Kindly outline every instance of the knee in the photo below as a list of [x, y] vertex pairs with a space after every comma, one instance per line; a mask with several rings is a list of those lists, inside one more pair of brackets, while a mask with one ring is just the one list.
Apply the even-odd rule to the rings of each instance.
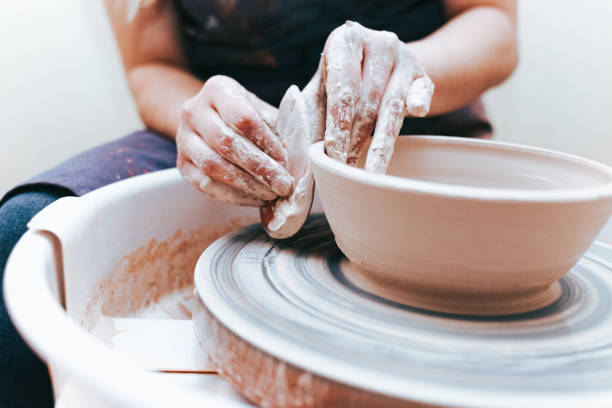
[[0, 207], [0, 271], [3, 271], [7, 259], [12, 249], [19, 239], [27, 230], [27, 224], [31, 218], [48, 205], [66, 194], [52, 191], [25, 191], [16, 194], [3, 203]]

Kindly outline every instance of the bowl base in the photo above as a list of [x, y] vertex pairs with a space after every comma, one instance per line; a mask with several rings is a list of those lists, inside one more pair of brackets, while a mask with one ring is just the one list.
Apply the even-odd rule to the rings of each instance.
[[445, 313], [465, 315], [493, 316], [508, 315], [529, 312], [548, 306], [560, 297], [562, 290], [559, 281], [550, 284], [517, 290], [495, 291], [484, 291], [454, 290], [450, 288], [420, 287], [412, 282], [403, 282], [381, 279], [379, 273], [370, 269], [347, 260], [343, 263], [342, 272], [347, 280], [359, 289], [387, 300], [426, 310]]

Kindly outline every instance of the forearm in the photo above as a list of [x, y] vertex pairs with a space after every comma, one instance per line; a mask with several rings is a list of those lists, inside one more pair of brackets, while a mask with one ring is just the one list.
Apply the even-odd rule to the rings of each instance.
[[173, 138], [177, 133], [181, 109], [185, 101], [195, 95], [202, 88], [203, 82], [183, 69], [168, 64], [158, 63], [146, 63], [135, 66], [128, 71], [128, 81], [136, 102], [140, 116], [147, 127]]
[[408, 44], [410, 48], [435, 84], [435, 90], [429, 115], [433, 115], [448, 112], [461, 107], [474, 100], [489, 88], [502, 82], [511, 74], [517, 63], [517, 48], [514, 16], [506, 11], [493, 7], [474, 7], [460, 13], [447, 22], [443, 27], [424, 39]]
[[177, 132], [181, 108], [184, 102], [198, 92], [202, 86], [202, 82], [190, 74], [184, 67], [187, 65], [180, 44], [180, 37], [176, 22], [176, 17], [170, 0], [140, 1], [134, 15], [131, 11], [130, 3], [123, 0], [104, 0], [122, 58], [128, 81], [141, 117], [147, 127], [174, 138]]

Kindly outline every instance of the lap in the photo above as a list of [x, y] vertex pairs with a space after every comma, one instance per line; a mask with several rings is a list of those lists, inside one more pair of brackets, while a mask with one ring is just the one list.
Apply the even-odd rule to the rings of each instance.
[[15, 187], [4, 198], [2, 202], [19, 192], [42, 186], [52, 186], [65, 189], [79, 196], [114, 182], [134, 176], [176, 166], [176, 146], [173, 140], [153, 131], [144, 130], [91, 149], [71, 158], [47, 171], [40, 174]]
[[[29, 220], [45, 207], [61, 197], [69, 195], [82, 195], [101, 187], [126, 178], [176, 166], [176, 147], [173, 141], [159, 134], [149, 131], [141, 131], [86, 151], [32, 178], [10, 190], [0, 202], [0, 289], [6, 261], [12, 249], [19, 239], [26, 231]], [[0, 380], [0, 406], [23, 407], [52, 407], [53, 401], [50, 380], [45, 366], [22, 340], [10, 321], [3, 302], [0, 302], [0, 363], [4, 374]]]
[[[0, 364], [3, 373], [0, 382], [0, 406], [7, 407], [52, 407], [53, 399], [50, 380], [45, 365], [29, 348], [22, 340], [12, 324], [7, 313], [4, 302], [0, 302]], [[70, 193], [62, 189], [45, 188], [34, 191], [25, 191], [10, 198], [0, 207], [0, 270], [3, 274], [6, 261], [11, 250], [19, 239], [27, 229], [27, 224], [32, 217], [45, 207], [57, 199]], [[0, 278], [0, 290], [2, 281]]]

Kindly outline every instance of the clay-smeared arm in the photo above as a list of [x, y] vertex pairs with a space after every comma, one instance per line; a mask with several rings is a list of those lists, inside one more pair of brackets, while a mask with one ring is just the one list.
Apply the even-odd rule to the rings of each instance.
[[[177, 165], [183, 176], [187, 174], [187, 165], [194, 167], [217, 184], [193, 182], [201, 190], [222, 201], [246, 205], [245, 196], [252, 198], [251, 202], [258, 206], [279, 196], [286, 196], [291, 192], [293, 185], [293, 178], [286, 168], [287, 154], [273, 128], [276, 117], [276, 109], [258, 99], [247, 91], [235, 80], [224, 76], [216, 76], [208, 79], [199, 93], [184, 104], [177, 139], [179, 158]], [[219, 189], [211, 191], [218, 183], [228, 187], [223, 194]]]
[[326, 114], [325, 145], [327, 154], [334, 159], [354, 165], [362, 153], [367, 140], [374, 129], [374, 139], [368, 154], [366, 170], [384, 173], [393, 150], [393, 146], [402, 124], [405, 115], [423, 116], [428, 112], [434, 87], [424, 70], [406, 46], [393, 33], [368, 29], [357, 23], [349, 21], [331, 33], [326, 43], [323, 55], [327, 109]]
[[352, 165], [356, 164], [370, 135], [374, 135], [366, 163], [367, 170], [384, 174], [393, 151], [393, 146], [405, 115], [422, 116], [447, 112], [466, 105], [490, 87], [499, 83], [509, 75], [516, 65], [515, 0], [446, 0], [444, 4], [450, 21], [427, 38], [408, 44], [402, 43], [393, 33], [372, 30], [353, 22], [348, 22], [331, 33], [327, 40], [323, 54], [327, 106], [325, 138], [326, 152], [333, 158]]
[[204, 83], [190, 74], [186, 67], [171, 2], [167, 0], [139, 1], [135, 9], [129, 9], [135, 3], [118, 0], [105, 0], [108, 12], [119, 47], [130, 86], [141, 117], [147, 127], [177, 139], [178, 158], [177, 165], [184, 177], [200, 190], [220, 200], [236, 204], [260, 206], [279, 196], [287, 195], [292, 189], [292, 178], [286, 169], [287, 154], [275, 134], [277, 109], [260, 100], [235, 81], [225, 77], [212, 77]]

